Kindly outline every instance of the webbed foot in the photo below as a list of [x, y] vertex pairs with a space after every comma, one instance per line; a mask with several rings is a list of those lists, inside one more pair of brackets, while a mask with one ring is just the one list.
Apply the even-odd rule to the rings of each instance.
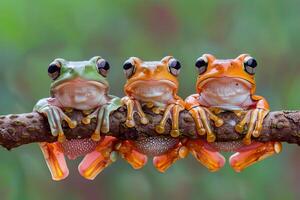
[[109, 136], [106, 136], [102, 138], [102, 139], [99, 143], [94, 151], [86, 155], [78, 167], [79, 173], [84, 177], [87, 179], [92, 180], [105, 168], [110, 165], [110, 164], [116, 160], [116, 153], [114, 150], [114, 146], [117, 139], [113, 137]]
[[147, 156], [143, 154], [136, 150], [136, 148], [133, 141], [125, 140], [116, 145], [116, 149], [122, 157], [123, 158], [135, 169], [139, 169], [143, 167], [147, 162]]
[[265, 143], [255, 142], [250, 143], [252, 144], [239, 148], [235, 154], [231, 156], [229, 161], [231, 166], [236, 172], [240, 172], [241, 171], [247, 167], [274, 154], [277, 153], [277, 154], [281, 152], [282, 147], [281, 143], [277, 142], [269, 142]]
[[180, 143], [178, 143], [178, 145], [176, 147], [172, 149], [168, 152], [162, 155], [156, 156], [153, 159], [153, 164], [157, 170], [161, 172], [165, 172], [169, 167], [179, 159], [184, 158], [188, 155], [189, 150], [184, 146]]
[[224, 166], [225, 162], [225, 158], [215, 149], [208, 143], [205, 141], [200, 139], [197, 139], [193, 140], [188, 140], [185, 145], [186, 145], [188, 149], [199, 162], [211, 171], [214, 172], [218, 170]]
[[49, 143], [43, 142], [44, 143], [39, 143], [39, 145], [41, 149], [48, 167], [52, 176], [52, 179], [58, 181], [64, 179], [68, 176], [69, 172], [65, 159], [63, 151], [60, 145], [61, 144], [57, 142], [53, 143]]

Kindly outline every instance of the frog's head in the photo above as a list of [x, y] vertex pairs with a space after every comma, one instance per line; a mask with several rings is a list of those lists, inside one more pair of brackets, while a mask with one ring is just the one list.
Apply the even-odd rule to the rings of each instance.
[[221, 105], [225, 107], [239, 106], [248, 100], [251, 95], [254, 94], [256, 87], [254, 76], [257, 64], [256, 60], [248, 55], [247, 54], [243, 54], [234, 59], [229, 59], [223, 60], [217, 59], [212, 55], [208, 54], [204, 54], [196, 61], [195, 65], [199, 73], [196, 85], [196, 90], [202, 97], [206, 102], [209, 102], [215, 106], [219, 106]]
[[53, 81], [51, 85], [51, 96], [56, 99], [65, 107], [71, 107], [84, 110], [85, 109], [90, 109], [99, 106], [99, 104], [104, 103], [108, 93], [109, 85], [106, 79], [107, 74], [109, 69], [109, 65], [107, 61], [98, 56], [99, 57], [94, 57], [88, 61], [81, 61], [75, 62], [71, 61], [67, 61], [63, 59], [56, 59], [49, 65], [48, 70], [49, 75]]
[[177, 77], [179, 74], [181, 66], [179, 62], [171, 56], [166, 56], [160, 61], [142, 61], [140, 58], [134, 57], [129, 58], [123, 65], [125, 75], [127, 76], [127, 81], [124, 87], [125, 93], [130, 96], [135, 93], [142, 94], [150, 98], [154, 98], [159, 96], [163, 93], [176, 94], [178, 89], [178, 82]]

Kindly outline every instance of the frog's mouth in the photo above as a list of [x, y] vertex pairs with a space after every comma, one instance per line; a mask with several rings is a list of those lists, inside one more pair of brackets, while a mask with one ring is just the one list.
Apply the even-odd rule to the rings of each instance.
[[238, 107], [244, 103], [249, 99], [251, 92], [252, 84], [244, 79], [238, 78], [224, 77], [219, 78], [209, 78], [204, 81], [198, 85], [198, 91], [200, 91], [200, 96], [204, 102], [206, 102], [210, 106], [228, 108], [234, 109], [234, 107]]
[[67, 107], [83, 110], [93, 109], [94, 108], [104, 104], [108, 101], [107, 93], [108, 89], [108, 86], [100, 82], [96, 81], [89, 81], [77, 78], [71, 81], [68, 81], [57, 86], [53, 89], [51, 91], [52, 96], [57, 99], [62, 106]]
[[162, 97], [172, 95], [177, 88], [177, 85], [171, 81], [167, 80], [148, 80], [142, 81], [144, 80], [138, 80], [140, 81], [135, 81], [129, 84], [125, 87], [126, 89], [126, 93], [145, 97], [146, 98], [151, 98]]

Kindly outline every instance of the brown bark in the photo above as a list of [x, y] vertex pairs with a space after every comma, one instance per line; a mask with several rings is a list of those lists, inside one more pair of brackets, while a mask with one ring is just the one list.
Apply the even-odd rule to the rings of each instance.
[[[47, 119], [38, 113], [32, 112], [33, 113], [16, 114], [0, 116], [0, 145], [8, 149], [11, 149], [25, 144], [37, 142], [51, 142], [56, 141], [56, 138], [51, 135]], [[300, 111], [275, 111], [270, 113], [265, 119], [261, 136], [257, 138], [253, 138], [253, 140], [264, 142], [271, 141], [277, 141], [300, 144]], [[148, 125], [143, 125], [139, 123], [139, 118], [135, 114], [136, 124], [135, 128], [127, 128], [124, 124], [126, 116], [126, 108], [121, 108], [110, 115], [110, 133], [107, 133], [122, 140], [125, 139], [137, 140], [143, 138], [158, 135], [154, 130], [155, 126], [161, 118], [161, 115], [157, 115], [148, 110], [145, 111], [150, 121]], [[234, 125], [240, 120], [234, 113], [226, 112], [219, 115], [226, 122], [222, 127], [217, 128], [212, 125], [213, 130], [217, 136], [217, 141], [219, 142], [240, 141], [244, 135], [237, 133], [234, 129]], [[78, 126], [73, 129], [68, 128], [67, 124], [63, 122], [63, 129], [67, 139], [84, 138], [89, 138], [96, 126], [96, 119], [92, 120], [91, 124], [87, 125], [82, 124], [81, 121], [83, 114], [79, 111], [73, 111], [67, 115], [78, 122]], [[196, 133], [193, 119], [187, 111], [183, 111], [180, 115], [180, 125], [182, 135], [179, 137], [195, 138], [199, 137]], [[169, 119], [166, 128], [165, 134], [168, 135], [171, 126], [171, 122]]]

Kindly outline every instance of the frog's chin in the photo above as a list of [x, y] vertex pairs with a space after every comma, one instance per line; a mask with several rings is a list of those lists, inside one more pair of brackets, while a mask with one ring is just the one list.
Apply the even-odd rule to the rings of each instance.
[[60, 85], [51, 91], [54, 98], [58, 100], [58, 101], [63, 107], [67, 107], [76, 109], [81, 110], [89, 110], [105, 104], [108, 102], [107, 90], [108, 90], [107, 86], [99, 82], [93, 81], [71, 81]]

